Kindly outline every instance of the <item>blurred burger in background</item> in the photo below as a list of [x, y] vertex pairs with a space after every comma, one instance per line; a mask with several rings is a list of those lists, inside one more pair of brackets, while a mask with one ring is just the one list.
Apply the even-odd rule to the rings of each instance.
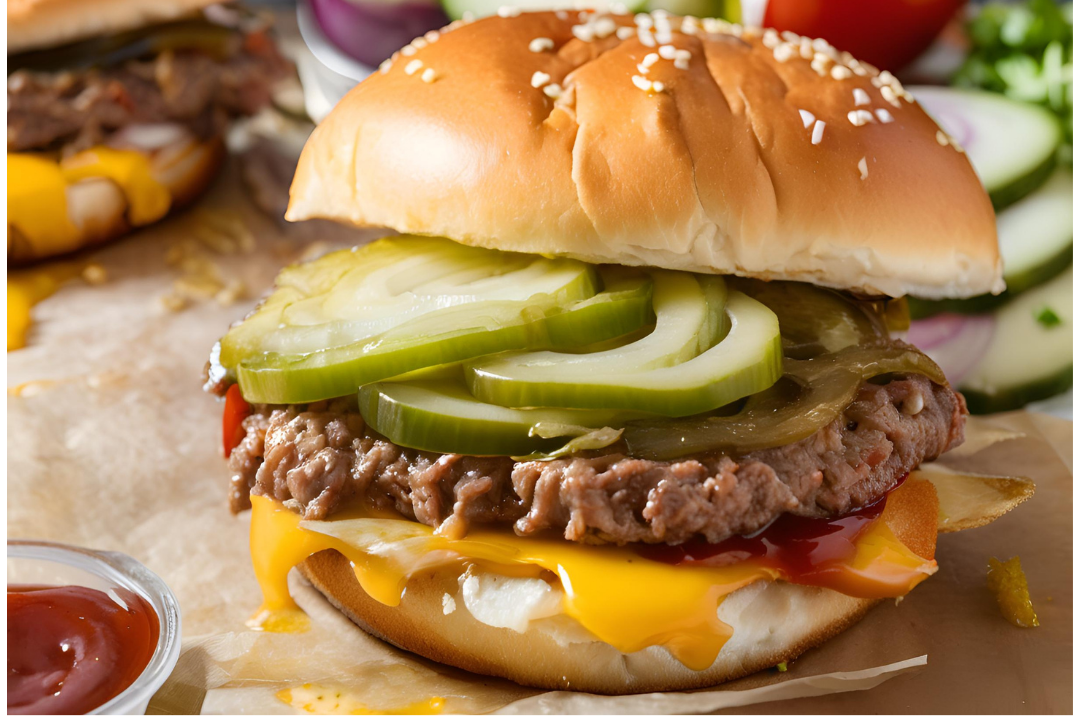
[[8, 262], [23, 264], [79, 250], [114, 238], [155, 221], [196, 198], [214, 178], [224, 156], [223, 133], [231, 119], [254, 114], [270, 103], [273, 86], [292, 72], [270, 37], [268, 22], [245, 11], [200, 0], [89, 0], [8, 0]]

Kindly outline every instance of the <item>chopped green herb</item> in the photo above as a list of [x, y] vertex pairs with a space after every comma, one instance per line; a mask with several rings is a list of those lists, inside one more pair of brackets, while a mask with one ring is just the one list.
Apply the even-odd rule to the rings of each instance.
[[1052, 328], [1061, 324], [1062, 320], [1058, 314], [1053, 309], [1048, 306], [1044, 306], [1035, 312], [1035, 318], [1041, 325], [1047, 328]]
[[786, 661], [779, 663], [776, 667], [776, 669], [780, 672], [787, 672], [788, 668]]

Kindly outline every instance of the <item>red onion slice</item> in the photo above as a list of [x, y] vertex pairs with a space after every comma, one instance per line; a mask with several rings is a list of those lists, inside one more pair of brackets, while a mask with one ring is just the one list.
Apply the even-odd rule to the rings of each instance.
[[321, 30], [334, 44], [349, 56], [373, 68], [415, 38], [447, 24], [449, 20], [441, 6], [426, 0], [410, 0], [394, 3], [384, 1], [354, 2], [347, 0], [310, 0], [310, 4]]
[[996, 323], [993, 314], [968, 316], [945, 313], [931, 318], [913, 321], [907, 337], [908, 341], [921, 349], [940, 365], [950, 382], [955, 386], [962, 382], [984, 356], [994, 336]]

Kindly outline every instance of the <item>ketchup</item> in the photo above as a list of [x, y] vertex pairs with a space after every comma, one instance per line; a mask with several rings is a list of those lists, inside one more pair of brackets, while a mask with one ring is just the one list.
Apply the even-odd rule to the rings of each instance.
[[9, 585], [7, 595], [8, 616], [7, 645], [8, 664], [7, 709], [9, 714], [84, 714], [118, 695], [135, 681], [149, 663], [155, 651], [159, 635], [159, 618], [147, 601], [133, 592], [117, 588], [110, 592], [122, 601], [122, 605], [100, 590], [77, 586]]
[[[810, 518], [787, 514], [782, 515], [764, 529], [751, 536], [733, 536], [721, 542], [711, 544], [699, 539], [673, 546], [659, 545], [643, 545], [638, 548], [639, 554], [649, 559], [670, 564], [721, 567], [752, 560], [759, 564], [781, 570], [789, 582], [804, 585], [830, 586], [839, 565], [852, 559], [856, 552], [855, 544], [859, 537], [883, 513], [888, 497], [888, 492], [872, 504], [835, 518]], [[905, 476], [889, 492], [900, 486]]]

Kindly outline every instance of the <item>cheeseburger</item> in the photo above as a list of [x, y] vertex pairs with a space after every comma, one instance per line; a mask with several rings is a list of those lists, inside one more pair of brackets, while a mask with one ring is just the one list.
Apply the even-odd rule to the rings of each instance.
[[346, 96], [309, 139], [296, 170], [287, 219], [325, 218], [402, 233], [285, 269], [256, 311], [230, 329], [212, 353], [207, 387], [226, 397], [224, 428], [234, 511], [252, 507], [251, 549], [266, 603], [251, 621], [267, 630], [297, 629], [305, 619], [290, 599], [286, 576], [293, 566], [355, 623], [377, 637], [433, 660], [538, 687], [614, 693], [684, 689], [716, 684], [793, 658], [851, 625], [881, 599], [902, 597], [934, 573], [939, 504], [934, 484], [915, 469], [963, 442], [966, 408], [933, 361], [897, 338], [906, 326], [905, 295], [956, 297], [1002, 290], [993, 209], [967, 159], [892, 76], [814, 39], [665, 13], [506, 12], [417, 39]]
[[278, 53], [263, 21], [228, 7], [211, 5], [205, 0], [8, 0], [7, 162], [8, 174], [8, 263], [21, 264], [73, 251], [111, 239], [164, 217], [169, 211], [192, 201], [212, 180], [224, 156], [223, 133], [229, 119], [254, 113], [269, 103], [271, 86], [289, 72], [289, 65]]

